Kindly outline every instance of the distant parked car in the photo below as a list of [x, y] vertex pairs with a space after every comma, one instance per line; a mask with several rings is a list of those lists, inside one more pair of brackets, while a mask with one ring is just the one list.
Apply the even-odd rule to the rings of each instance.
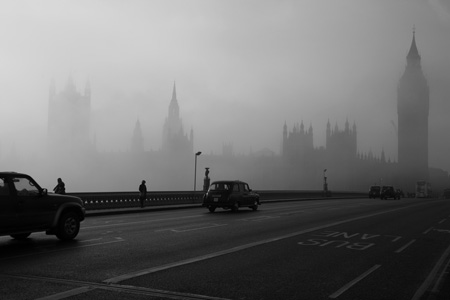
[[379, 186], [371, 186], [369, 190], [369, 198], [379, 198], [380, 196], [381, 187]]
[[230, 209], [233, 211], [237, 211], [241, 207], [248, 207], [256, 211], [260, 203], [258, 194], [250, 189], [248, 184], [245, 182], [237, 180], [233, 181], [227, 181], [216, 181], [211, 184], [207, 192], [204, 196], [202, 206], [208, 208], [210, 212], [214, 212], [219, 207], [225, 209]]
[[80, 228], [80, 222], [84, 220], [85, 216], [85, 209], [81, 199], [73, 196], [48, 193], [47, 189], [41, 188], [31, 176], [25, 174], [13, 172], [0, 172], [0, 236], [9, 235], [16, 239], [25, 239], [33, 232], [39, 232], [44, 231], [50, 235], [55, 235], [62, 240], [73, 240], [77, 235]]
[[382, 199], [386, 199], [391, 198], [396, 199], [400, 199], [400, 194], [398, 194], [396, 190], [395, 190], [393, 186], [383, 186], [381, 190], [380, 197]]

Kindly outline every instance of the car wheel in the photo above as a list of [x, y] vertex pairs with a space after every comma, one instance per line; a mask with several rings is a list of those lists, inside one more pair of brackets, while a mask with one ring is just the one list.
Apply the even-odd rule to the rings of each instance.
[[23, 240], [27, 238], [32, 234], [30, 233], [23, 233], [19, 234], [12, 234], [11, 237], [17, 240]]
[[239, 205], [237, 201], [233, 204], [233, 205], [231, 209], [234, 213], [235, 212], [239, 210]]
[[217, 208], [213, 207], [208, 207], [208, 208], [211, 213], [215, 212], [215, 209]]
[[255, 200], [253, 206], [251, 206], [252, 210], [255, 211], [258, 209], [258, 202], [259, 201]]
[[74, 212], [69, 212], [62, 215], [57, 225], [57, 228], [56, 235], [60, 240], [64, 240], [65, 241], [74, 239], [77, 235], [79, 231], [80, 227], [80, 223], [78, 215]]

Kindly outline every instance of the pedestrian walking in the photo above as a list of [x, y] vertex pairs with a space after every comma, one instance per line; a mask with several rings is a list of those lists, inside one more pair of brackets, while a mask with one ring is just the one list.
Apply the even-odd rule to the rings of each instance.
[[65, 183], [61, 180], [63, 179], [59, 178], [57, 180], [57, 184], [53, 190], [56, 194], [65, 194]]
[[140, 195], [139, 196], [141, 208], [145, 207], [144, 206], [144, 202], [146, 199], [147, 192], [146, 181], [144, 180], [142, 180], [142, 182], [140, 186], [139, 185], [139, 189]]

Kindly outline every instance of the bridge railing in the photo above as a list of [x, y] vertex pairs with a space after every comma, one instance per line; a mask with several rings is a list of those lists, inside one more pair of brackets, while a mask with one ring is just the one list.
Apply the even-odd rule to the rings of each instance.
[[[68, 194], [79, 197], [82, 199], [87, 210], [113, 209], [139, 207], [140, 205], [139, 196], [139, 192], [96, 192], [94, 193], [70, 193]], [[333, 191], [324, 196], [324, 191], [306, 190], [293, 191], [273, 190], [263, 190], [258, 192], [261, 202], [284, 201], [290, 201], [310, 199], [351, 198], [356, 198], [367, 197], [367, 193], [362, 192], [344, 191]], [[181, 191], [171, 192], [148, 192], [145, 202], [145, 206], [158, 206], [177, 205], [196, 204], [201, 205], [204, 193], [203, 191]]]

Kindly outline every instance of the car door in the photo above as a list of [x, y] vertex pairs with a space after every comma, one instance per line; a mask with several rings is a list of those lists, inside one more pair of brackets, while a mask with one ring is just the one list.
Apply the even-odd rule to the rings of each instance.
[[243, 205], [248, 205], [253, 204], [252, 198], [248, 184], [244, 183], [240, 183], [242, 196], [243, 201], [242, 202]]
[[43, 196], [37, 184], [30, 178], [17, 176], [11, 179], [14, 186], [15, 200], [15, 206], [18, 219], [18, 224], [21, 229], [36, 229], [48, 227], [51, 223], [55, 208], [48, 196]]
[[17, 224], [17, 216], [15, 211], [14, 206], [13, 200], [11, 196], [10, 185], [6, 177], [2, 177], [0, 180], [0, 233], [4, 233], [4, 234], [8, 233], [12, 231], [16, 228]]

